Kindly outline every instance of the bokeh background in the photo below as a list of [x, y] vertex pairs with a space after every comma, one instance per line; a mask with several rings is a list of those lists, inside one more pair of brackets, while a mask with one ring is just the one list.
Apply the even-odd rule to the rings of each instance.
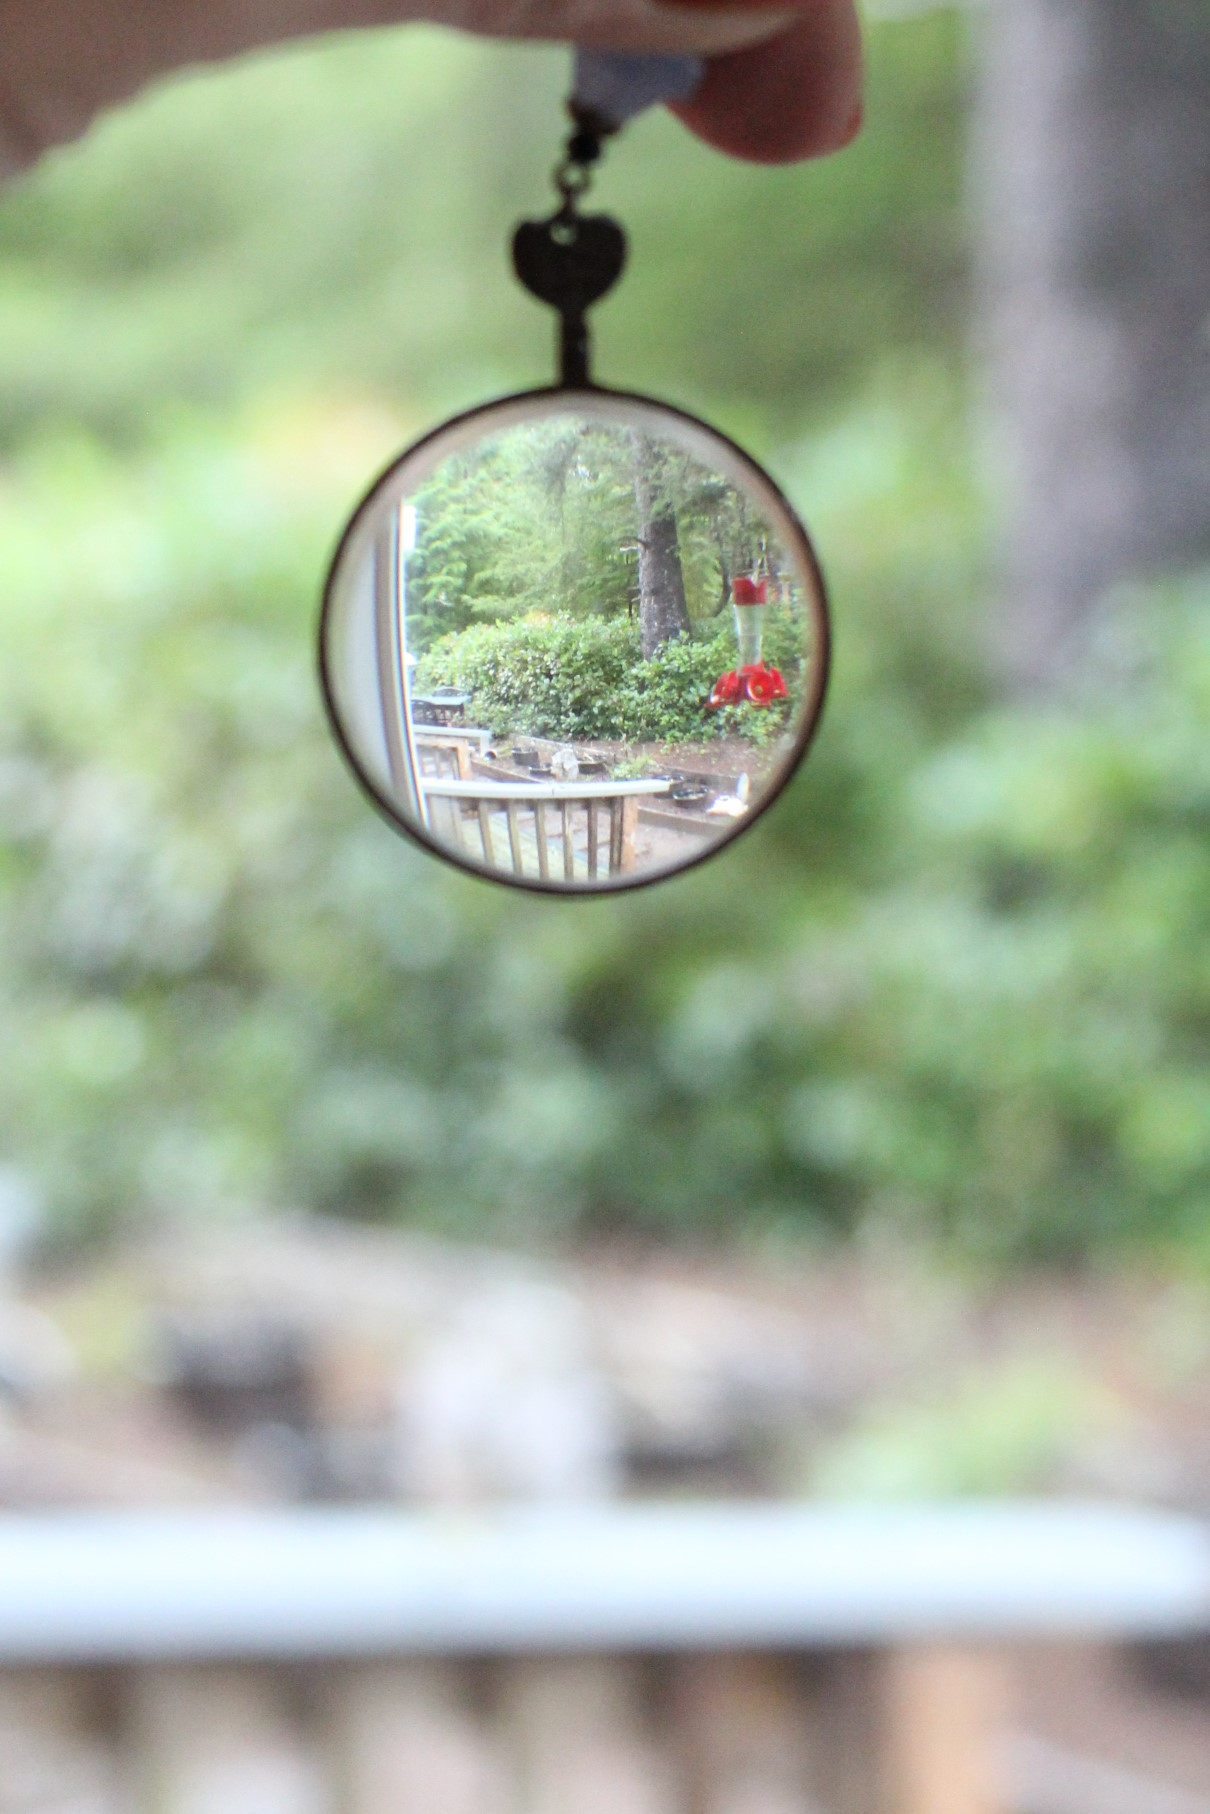
[[[441, 416], [549, 375], [550, 324], [507, 274], [513, 220], [545, 209], [568, 57], [417, 28], [295, 47], [158, 87], [0, 196], [0, 1235], [10, 1276], [6, 1495], [17, 1504], [221, 1493], [308, 1497], [673, 1489], [897, 1497], [1076, 1486], [1204, 1510], [1210, 1502], [1210, 499], [1210, 29], [1202, 0], [1006, 0], [983, 8], [884, 5], [870, 10], [867, 126], [854, 148], [822, 165], [773, 171], [726, 162], [661, 115], [643, 118], [610, 150], [595, 193], [631, 232], [631, 271], [596, 323], [599, 375], [699, 412], [750, 447], [795, 499], [818, 541], [833, 593], [838, 659], [824, 731], [800, 780], [736, 848], [684, 880], [616, 901], [530, 900], [450, 872], [397, 840], [365, 806], [326, 736], [313, 672], [318, 589], [340, 526], [373, 471]], [[417, 1432], [382, 1382], [426, 1379], [486, 1327], [482, 1376], [584, 1380], [581, 1476], [454, 1450], [422, 1486]], [[398, 1268], [403, 1343], [346, 1344], [323, 1402], [298, 1397], [326, 1284], [351, 1329], [366, 1325], [366, 1279]], [[270, 1396], [207, 1411], [216, 1341]], [[671, 1341], [653, 1357], [618, 1305]]]
[[[0, 218], [3, 943], [5, 1176], [57, 1243], [175, 1216], [226, 1216], [273, 1206], [530, 1237], [626, 1233], [836, 1237], [881, 1227], [985, 1257], [1074, 1261], [1143, 1247], [1204, 1250], [1209, 1148], [1204, 581], [1164, 582], [1206, 550], [1205, 425], [1204, 240], [1186, 232], [1205, 135], [1147, 172], [1148, 106], [1165, 123], [1205, 69], [1204, 29], [1176, 5], [1154, 90], [1122, 100], [1120, 65], [1074, 30], [977, 29], [950, 8], [872, 23], [869, 126], [854, 150], [821, 167], [754, 170], [706, 152], [666, 118], [645, 118], [611, 153], [598, 192], [633, 232], [633, 272], [598, 321], [600, 372], [708, 415], [770, 463], [817, 533], [835, 596], [839, 651], [826, 737], [791, 797], [733, 855], [673, 889], [597, 905], [527, 902], [442, 872], [372, 821], [330, 752], [316, 700], [311, 651], [317, 586], [341, 522], [367, 476], [409, 435], [485, 396], [547, 377], [549, 324], [507, 276], [504, 247], [513, 218], [542, 208], [567, 66], [560, 51], [482, 45], [422, 30], [295, 49], [161, 88], [8, 191]], [[1140, 481], [1142, 435], [1166, 453], [1166, 518]], [[1146, 37], [1107, 6], [1084, 5], [1084, 35]], [[1111, 151], [1090, 148], [1098, 81]], [[1070, 617], [1089, 620], [1076, 660], [1062, 658]]]

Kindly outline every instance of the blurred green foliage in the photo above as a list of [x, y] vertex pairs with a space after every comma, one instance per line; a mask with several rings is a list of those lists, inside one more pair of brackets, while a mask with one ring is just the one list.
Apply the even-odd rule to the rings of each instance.
[[1097, 1441], [1113, 1434], [1123, 1415], [1107, 1391], [1070, 1357], [1052, 1354], [1033, 1361], [1012, 1360], [1008, 1364], [947, 1382], [943, 1390], [921, 1402], [876, 1406], [848, 1431], [825, 1444], [810, 1473], [813, 1492], [848, 1503], [1000, 1496], [1069, 1484], [1082, 1457]]
[[288, 1205], [497, 1233], [846, 1231], [868, 1218], [994, 1256], [1082, 1256], [1139, 1238], [1202, 1242], [1210, 1183], [1210, 854], [1210, 648], [1205, 585], [1141, 602], [1082, 707], [1015, 716], [993, 703], [981, 654], [985, 504], [974, 477], [963, 382], [962, 47], [952, 20], [935, 16], [874, 32], [870, 126], [859, 148], [823, 169], [752, 171], [711, 156], [665, 120], [644, 120], [611, 154], [599, 193], [634, 229], [633, 274], [600, 319], [602, 373], [702, 409], [765, 457], [819, 534], [839, 610], [839, 660], [828, 724], [803, 778], [733, 850], [680, 882], [612, 901], [529, 900], [450, 872], [399, 842], [363, 805], [326, 738], [311, 667], [316, 591], [340, 521], [374, 466], [437, 413], [546, 374], [548, 324], [505, 280], [502, 241], [517, 212], [543, 209], [564, 57], [413, 33], [292, 52], [152, 95], [8, 194], [0, 208], [0, 1046], [0, 1160], [32, 1178], [65, 1240], [143, 1218]]
[[[564, 133], [569, 54], [556, 48], [479, 42], [413, 27], [251, 57], [229, 71], [163, 85], [6, 193], [0, 206], [0, 435], [7, 444], [57, 418], [128, 438], [155, 421], [169, 399], [223, 407], [268, 390], [392, 393], [420, 423], [499, 391], [547, 381], [553, 350], [550, 319], [508, 275], [507, 243], [517, 216], [551, 211], [549, 171]], [[857, 149], [827, 166], [756, 170], [710, 153], [661, 112], [635, 122], [604, 162], [593, 199], [621, 215], [631, 239], [630, 274], [598, 315], [601, 379], [729, 410], [742, 428], [754, 421], [795, 432], [806, 410], [839, 400], [879, 347], [942, 346], [961, 320], [962, 278], [960, 45], [954, 20], [943, 15], [876, 35], [871, 56], [871, 123]]]

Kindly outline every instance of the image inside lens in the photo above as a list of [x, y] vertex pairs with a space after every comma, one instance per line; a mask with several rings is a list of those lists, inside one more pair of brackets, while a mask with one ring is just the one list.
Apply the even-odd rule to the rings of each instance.
[[736, 449], [701, 425], [657, 406], [611, 396], [557, 393], [509, 402], [454, 423], [403, 457], [370, 494], [345, 538], [329, 584], [322, 638], [327, 695], [342, 740], [361, 778], [401, 826], [466, 867], [523, 885], [578, 890], [625, 886], [686, 867], [739, 831], [797, 763], [821, 706], [828, 634], [821, 585], [804, 532], [770, 481]]

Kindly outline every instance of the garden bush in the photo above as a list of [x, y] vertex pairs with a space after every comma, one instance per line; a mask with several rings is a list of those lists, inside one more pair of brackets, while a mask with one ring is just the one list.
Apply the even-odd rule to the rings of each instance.
[[[738, 731], [761, 740], [761, 733], [784, 722], [784, 711], [746, 707], [715, 711], [706, 704], [714, 680], [737, 664], [737, 652], [729, 617], [714, 625], [710, 633], [671, 641], [650, 658], [642, 658], [638, 625], [628, 620], [553, 615], [474, 626], [441, 638], [421, 660], [415, 678], [419, 690], [450, 684], [472, 693], [471, 715], [498, 735], [521, 734], [567, 740], [696, 741]], [[789, 613], [771, 613], [766, 658], [778, 665], [792, 684], [798, 664], [797, 628]]]

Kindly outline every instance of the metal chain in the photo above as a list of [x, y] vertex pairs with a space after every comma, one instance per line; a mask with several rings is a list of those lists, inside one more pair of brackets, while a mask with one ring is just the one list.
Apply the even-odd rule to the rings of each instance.
[[561, 216], [569, 220], [575, 215], [577, 202], [592, 188], [593, 167], [600, 159], [603, 147], [602, 142], [609, 129], [593, 115], [583, 112], [572, 102], [569, 106], [575, 128], [568, 139], [563, 156], [552, 172], [554, 185], [562, 200]]

